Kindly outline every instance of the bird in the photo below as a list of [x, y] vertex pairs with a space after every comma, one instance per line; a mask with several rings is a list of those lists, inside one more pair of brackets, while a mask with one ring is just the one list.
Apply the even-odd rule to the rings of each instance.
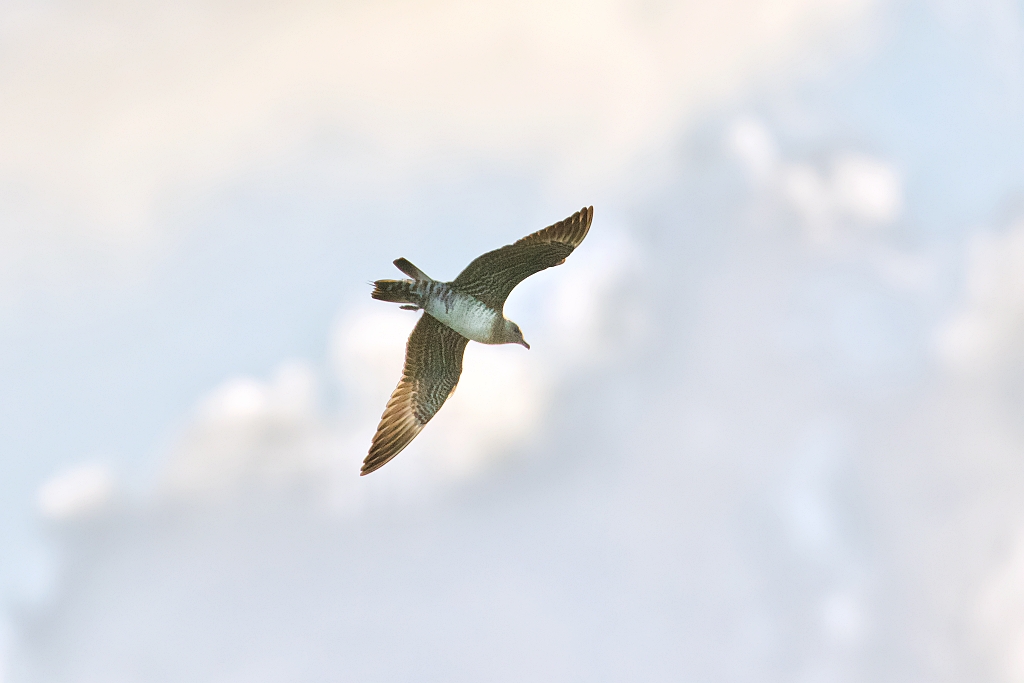
[[392, 263], [410, 279], [373, 281], [372, 299], [402, 304], [401, 309], [424, 311], [407, 340], [403, 374], [387, 404], [360, 472], [361, 477], [377, 470], [399, 454], [422, 430], [454, 391], [461, 375], [464, 351], [470, 340], [485, 344], [518, 344], [530, 349], [519, 326], [504, 316], [503, 307], [510, 292], [527, 277], [550, 267], [561, 265], [588, 234], [593, 217], [593, 206], [584, 208], [565, 219], [507, 245], [477, 257], [451, 282], [435, 281], [404, 257]]

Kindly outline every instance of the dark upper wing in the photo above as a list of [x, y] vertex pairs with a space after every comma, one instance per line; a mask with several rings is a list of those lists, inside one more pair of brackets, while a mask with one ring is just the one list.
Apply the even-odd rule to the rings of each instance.
[[407, 343], [405, 364], [402, 378], [390, 398], [361, 469], [362, 476], [381, 467], [407, 446], [441, 407], [455, 388], [461, 374], [463, 357], [468, 339], [424, 313], [411, 333]]
[[459, 290], [475, 297], [486, 304], [500, 310], [512, 289], [528, 276], [545, 269], [560, 264], [583, 240], [587, 234], [593, 217], [593, 206], [583, 209], [566, 219], [499, 249], [484, 254], [470, 263], [452, 283]]

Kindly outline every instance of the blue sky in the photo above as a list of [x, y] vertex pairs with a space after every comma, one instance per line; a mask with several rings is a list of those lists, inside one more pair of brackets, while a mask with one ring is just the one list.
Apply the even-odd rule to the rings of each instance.
[[[581, 680], [932, 680], [1019, 680], [1021, 529], [1020, 341], [1024, 332], [1020, 198], [1024, 21], [1014, 3], [736, 2], [701, 10], [699, 4], [414, 5], [141, 6], [26, 4], [10, 9], [0, 81], [14, 96], [1, 105], [0, 230], [0, 377], [2, 510], [3, 680], [318, 680], [344, 670], [352, 680]], [[470, 348], [460, 390], [412, 448], [371, 478], [354, 476], [400, 368], [403, 340], [415, 317], [368, 300], [366, 281], [394, 274], [390, 260], [404, 255], [435, 277], [452, 278], [469, 259], [593, 203], [594, 231], [566, 266], [524, 282], [507, 307], [534, 349]]]

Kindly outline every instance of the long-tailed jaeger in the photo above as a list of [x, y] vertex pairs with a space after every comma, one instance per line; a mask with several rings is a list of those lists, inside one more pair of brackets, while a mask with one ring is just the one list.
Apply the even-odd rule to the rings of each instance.
[[561, 221], [501, 248], [484, 254], [473, 260], [451, 283], [433, 280], [405, 258], [395, 260], [394, 265], [412, 279], [375, 281], [372, 298], [402, 304], [402, 309], [425, 310], [408, 339], [403, 375], [387, 404], [368, 454], [362, 464], [361, 475], [365, 475], [383, 466], [405, 448], [437, 412], [454, 391], [461, 374], [464, 351], [469, 340], [487, 344], [515, 343], [530, 349], [518, 325], [504, 317], [503, 306], [510, 292], [525, 278], [544, 269], [562, 264], [587, 235], [592, 221], [594, 207], [587, 207]]

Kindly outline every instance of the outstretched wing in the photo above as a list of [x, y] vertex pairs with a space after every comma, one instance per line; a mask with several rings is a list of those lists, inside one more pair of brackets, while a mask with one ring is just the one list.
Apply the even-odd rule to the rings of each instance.
[[407, 446], [441, 407], [454, 390], [461, 374], [463, 357], [468, 339], [424, 313], [411, 333], [407, 343], [403, 376], [388, 402], [369, 451], [361, 467], [361, 475], [365, 475], [383, 466]]
[[566, 219], [523, 238], [512, 244], [484, 254], [470, 263], [451, 284], [457, 289], [471, 295], [486, 304], [500, 310], [512, 289], [527, 277], [542, 270], [562, 263], [583, 240], [587, 234], [593, 217], [593, 206], [583, 209]]

